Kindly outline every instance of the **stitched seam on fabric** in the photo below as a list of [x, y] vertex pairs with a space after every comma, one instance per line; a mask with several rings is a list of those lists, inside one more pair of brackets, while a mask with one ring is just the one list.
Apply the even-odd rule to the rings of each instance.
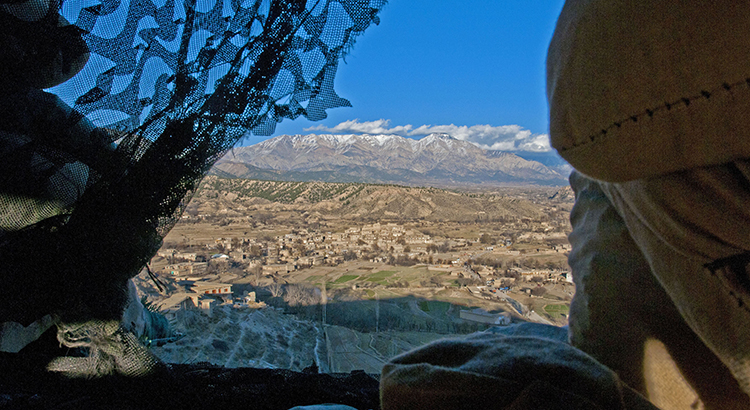
[[661, 105], [649, 109], [645, 109], [643, 112], [629, 116], [613, 123], [594, 134], [590, 135], [579, 141], [574, 141], [571, 146], [561, 147], [558, 151], [563, 152], [593, 143], [601, 137], [606, 136], [609, 131], [618, 129], [627, 124], [635, 124], [641, 119], [648, 118], [652, 118], [657, 114], [670, 111], [680, 106], [689, 107], [692, 102], [700, 100], [711, 100], [712, 96], [718, 92], [730, 92], [734, 89], [743, 86], [750, 88], [750, 77], [743, 80], [730, 84], [726, 82], [715, 88], [709, 91], [701, 90], [699, 95], [695, 95], [690, 97], [683, 97], [671, 102], [666, 101]]

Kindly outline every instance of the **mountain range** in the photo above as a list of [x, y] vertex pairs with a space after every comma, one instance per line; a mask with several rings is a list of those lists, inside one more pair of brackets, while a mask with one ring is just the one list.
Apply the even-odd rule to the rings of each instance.
[[530, 184], [545, 185], [567, 185], [566, 175], [537, 161], [528, 160], [512, 153], [482, 149], [468, 142], [456, 139], [444, 134], [431, 134], [418, 140], [393, 135], [311, 135], [282, 135], [251, 146], [235, 148], [215, 164], [211, 172], [218, 176], [253, 179], [298, 181], [356, 182], [444, 187], [522, 185]]

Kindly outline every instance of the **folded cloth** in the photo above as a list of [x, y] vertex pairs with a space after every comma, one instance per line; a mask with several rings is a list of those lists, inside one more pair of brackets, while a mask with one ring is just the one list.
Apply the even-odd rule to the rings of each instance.
[[[632, 238], [624, 221], [603, 191], [602, 186], [608, 184], [593, 180], [574, 172], [569, 179], [577, 198], [571, 214], [572, 232], [569, 237], [572, 248], [569, 259], [577, 292], [571, 304], [569, 326], [571, 344], [589, 354], [614, 371], [629, 386], [638, 391], [663, 410], [697, 408], [729, 410], [750, 408], [750, 402], [728, 369], [689, 326], [673, 301], [654, 275], [644, 254]], [[697, 227], [709, 221], [695, 218], [707, 211], [690, 199], [698, 196], [697, 192], [712, 192], [705, 196], [718, 202], [717, 184], [683, 192], [673, 188], [686, 188], [697, 180], [691, 178], [680, 178], [676, 186], [672, 181], [655, 186], [655, 191], [674, 202], [665, 209], [692, 208], [691, 215], [671, 211], [652, 215], [654, 223], [663, 226], [675, 226], [676, 219], [692, 222], [688, 226]], [[674, 242], [682, 238], [681, 247], [688, 247], [691, 254], [720, 247], [710, 243], [710, 236], [698, 235], [699, 229], [687, 235], [668, 234]], [[726, 206], [721, 206], [723, 218], [714, 225], [713, 233], [721, 232], [726, 217], [727, 226], [742, 226], [742, 220]], [[679, 261], [686, 258], [669, 256], [666, 260], [680, 274], [688, 274]], [[711, 179], [709, 171], [701, 180], [731, 182], [719, 172]], [[732, 316], [712, 321], [725, 328]], [[697, 298], [692, 296], [675, 302], [683, 306]]]
[[547, 91], [550, 108], [550, 133], [552, 145], [574, 168], [595, 179], [619, 182], [659, 175], [700, 166], [715, 165], [750, 156], [750, 139], [746, 137], [750, 122], [750, 52], [750, 9], [745, 3], [732, 0], [703, 1], [699, 0], [568, 0], [560, 16], [549, 49], [547, 63]]
[[664, 289], [687, 324], [714, 354], [726, 365], [745, 393], [750, 396], [750, 295], [750, 283], [747, 270], [750, 265], [750, 240], [747, 234], [750, 218], [747, 204], [750, 199], [750, 160], [739, 160], [723, 165], [697, 168], [663, 176], [621, 183], [598, 182], [600, 188], [620, 215], [658, 282]]
[[490, 333], [482, 333], [463, 339], [437, 341], [394, 358], [383, 368], [381, 379], [381, 405], [384, 410], [397, 409], [509, 409], [657, 409], [653, 405], [619, 380], [615, 373], [583, 352], [565, 343], [550, 338], [531, 336], [506, 336]]

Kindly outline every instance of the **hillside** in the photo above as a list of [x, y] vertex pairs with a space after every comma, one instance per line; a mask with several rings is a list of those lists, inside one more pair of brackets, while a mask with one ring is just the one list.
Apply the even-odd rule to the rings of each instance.
[[235, 148], [215, 165], [211, 172], [215, 175], [253, 179], [341, 182], [355, 182], [446, 187], [524, 185], [566, 185], [565, 177], [554, 169], [532, 160], [528, 160], [509, 152], [492, 151], [481, 149], [469, 142], [458, 140], [444, 134], [432, 134], [419, 140], [390, 135], [282, 135], [248, 147]]
[[528, 200], [493, 194], [474, 194], [455, 192], [444, 189], [351, 183], [301, 182], [287, 182], [221, 178], [216, 176], [210, 176], [205, 178], [188, 209], [188, 214], [225, 214], [229, 216], [241, 215], [249, 209], [273, 211], [294, 210], [307, 212], [311, 215], [330, 216], [347, 219], [386, 219], [471, 222], [479, 220], [492, 221], [515, 220], [522, 218], [538, 219], [542, 214], [542, 209]]

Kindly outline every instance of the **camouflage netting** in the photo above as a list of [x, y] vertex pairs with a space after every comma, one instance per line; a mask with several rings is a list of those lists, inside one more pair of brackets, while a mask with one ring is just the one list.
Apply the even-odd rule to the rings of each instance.
[[62, 0], [0, 0], [0, 191], [0, 299], [0, 322], [17, 322], [26, 325], [52, 312], [66, 323], [80, 323], [93, 319], [100, 325], [119, 319], [127, 296], [127, 282], [144, 267], [184, 209], [200, 179], [221, 156], [248, 132], [269, 136], [278, 121], [303, 116], [311, 120], [324, 119], [326, 109], [350, 104], [334, 92], [333, 84], [338, 62], [352, 45], [355, 37], [373, 23], [386, 0]]

